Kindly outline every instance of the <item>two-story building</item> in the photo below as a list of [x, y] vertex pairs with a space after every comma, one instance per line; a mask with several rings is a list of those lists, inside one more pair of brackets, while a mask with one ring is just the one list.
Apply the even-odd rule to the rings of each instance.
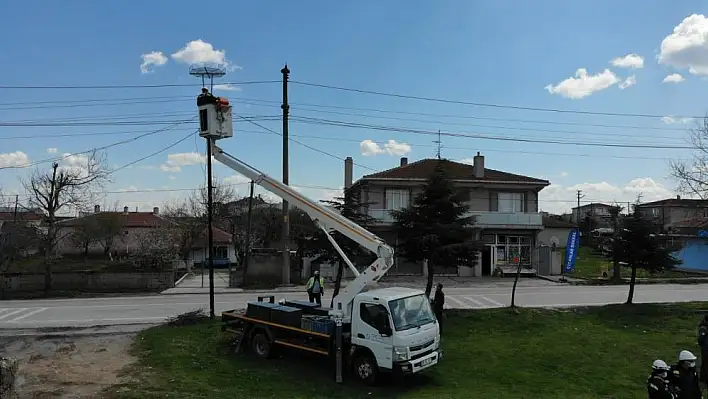
[[[470, 214], [476, 216], [475, 227], [481, 229], [480, 238], [486, 246], [472, 272], [474, 276], [491, 276], [498, 267], [506, 267], [521, 264], [535, 269], [538, 261], [534, 254], [537, 233], [543, 229], [542, 215], [538, 211], [538, 195], [543, 188], [549, 185], [550, 181], [486, 168], [484, 157], [478, 152], [472, 165], [447, 160], [427, 159], [409, 163], [407, 158], [401, 158], [399, 167], [364, 176], [356, 182], [352, 182], [353, 161], [349, 157], [345, 162], [345, 188], [361, 190], [362, 203], [368, 204], [367, 212], [379, 222], [371, 230], [392, 245], [396, 246], [397, 238], [392, 226], [393, 219], [389, 211], [407, 208], [422, 190], [427, 180], [433, 173], [437, 165], [441, 163], [447, 175], [459, 189], [467, 192]], [[412, 263], [399, 256], [390, 274], [424, 274], [423, 265]], [[457, 274], [459, 265], [449, 265], [442, 274]]]
[[639, 209], [644, 218], [651, 220], [660, 228], [662, 233], [670, 233], [674, 228], [687, 227], [683, 225], [701, 225], [708, 221], [708, 200], [696, 199], [684, 199], [679, 196], [672, 198], [637, 205], [637, 209]]
[[602, 203], [590, 203], [572, 208], [572, 220], [568, 220], [577, 224], [581, 224], [586, 217], [593, 219], [594, 223], [593, 228], [605, 228], [612, 227], [612, 215], [611, 211], [615, 206]]

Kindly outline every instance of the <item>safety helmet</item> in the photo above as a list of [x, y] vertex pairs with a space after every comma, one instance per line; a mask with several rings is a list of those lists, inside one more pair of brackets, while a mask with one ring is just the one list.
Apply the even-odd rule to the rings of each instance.
[[693, 353], [687, 350], [682, 350], [679, 354], [679, 361], [684, 361], [693, 362], [698, 359], [697, 358]]
[[665, 361], [658, 359], [653, 362], [652, 367], [653, 370], [659, 370], [666, 371], [670, 369], [668, 365]]

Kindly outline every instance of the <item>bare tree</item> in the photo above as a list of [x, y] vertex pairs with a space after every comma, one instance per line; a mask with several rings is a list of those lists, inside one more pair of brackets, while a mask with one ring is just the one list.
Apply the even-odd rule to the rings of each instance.
[[115, 243], [115, 239], [123, 232], [126, 220], [119, 212], [103, 212], [95, 215], [96, 240], [103, 246], [104, 255], [109, 256], [110, 255]]
[[694, 148], [694, 152], [690, 160], [671, 160], [670, 165], [671, 173], [678, 184], [677, 188], [679, 192], [687, 194], [695, 195], [702, 199], [708, 199], [708, 116], [706, 116], [689, 131], [689, 141]]
[[85, 217], [77, 220], [70, 237], [72, 245], [83, 250], [84, 256], [87, 258], [89, 254], [89, 250], [92, 245], [98, 242], [97, 232], [98, 232], [97, 224], [95, 218], [91, 217]]
[[130, 257], [135, 267], [139, 270], [160, 271], [167, 270], [172, 268], [172, 262], [176, 260], [174, 248], [175, 240], [172, 229], [166, 228], [151, 228], [139, 233], [138, 247]]
[[47, 229], [43, 239], [42, 248], [45, 258], [45, 291], [51, 290], [52, 278], [51, 258], [55, 253], [60, 230], [57, 224], [57, 216], [62, 212], [81, 208], [92, 202], [95, 197], [92, 191], [108, 182], [110, 173], [105, 164], [105, 156], [97, 152], [93, 152], [84, 157], [66, 157], [68, 166], [61, 166], [55, 162], [49, 171], [35, 170], [28, 180], [23, 180], [23, 185], [30, 196], [30, 205], [39, 208], [45, 213]]

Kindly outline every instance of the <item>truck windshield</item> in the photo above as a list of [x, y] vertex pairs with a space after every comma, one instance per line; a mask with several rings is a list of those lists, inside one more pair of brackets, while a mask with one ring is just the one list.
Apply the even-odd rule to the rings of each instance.
[[390, 301], [389, 306], [394, 326], [396, 331], [401, 331], [421, 326], [435, 321], [435, 317], [430, 306], [429, 300], [423, 295], [417, 295]]

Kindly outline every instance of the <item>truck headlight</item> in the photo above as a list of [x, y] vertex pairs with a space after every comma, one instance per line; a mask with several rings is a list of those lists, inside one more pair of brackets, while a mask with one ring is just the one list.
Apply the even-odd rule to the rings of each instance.
[[394, 347], [394, 360], [397, 361], [405, 361], [409, 359], [409, 355], [408, 348], [406, 347]]

